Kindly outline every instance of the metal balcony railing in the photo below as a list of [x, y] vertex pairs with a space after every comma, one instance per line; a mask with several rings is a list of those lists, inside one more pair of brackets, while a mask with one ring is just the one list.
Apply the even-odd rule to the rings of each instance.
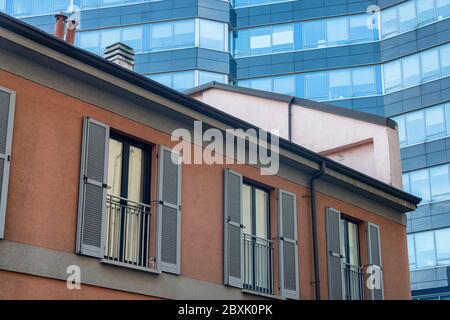
[[149, 264], [155, 259], [151, 257], [150, 248], [150, 237], [151, 209], [149, 205], [144, 204], [132, 201], [123, 198], [107, 195], [107, 204], [105, 244], [105, 259], [118, 263], [145, 268], [149, 268]]
[[344, 299], [349, 300], [364, 300], [364, 276], [363, 269], [357, 266], [346, 263], [343, 262], [344, 298]]
[[273, 294], [273, 269], [272, 265], [273, 257], [273, 242], [270, 240], [258, 237], [244, 233], [244, 288], [248, 290], [266, 294]]

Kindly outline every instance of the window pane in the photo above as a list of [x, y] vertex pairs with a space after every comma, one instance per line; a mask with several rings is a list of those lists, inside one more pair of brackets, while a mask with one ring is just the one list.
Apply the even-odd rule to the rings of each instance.
[[397, 5], [382, 11], [381, 18], [381, 24], [383, 38], [389, 35], [394, 34], [399, 32], [397, 8]]
[[367, 26], [367, 19], [371, 18], [370, 17], [369, 15], [356, 15], [354, 16], [350, 16], [350, 38], [351, 42], [357, 42], [368, 41], [372, 40], [373, 36], [372, 35], [372, 30], [370, 30]]
[[403, 190], [406, 192], [411, 193], [411, 189], [410, 182], [409, 174], [407, 173], [402, 175], [403, 185]]
[[450, 75], [450, 44], [446, 44], [448, 45], [441, 46], [440, 49], [441, 66], [442, 74], [443, 77], [446, 76]]
[[353, 96], [363, 96], [377, 93], [377, 87], [375, 73], [375, 69], [372, 67], [359, 67], [361, 68], [356, 68], [352, 70], [352, 88]]
[[289, 76], [282, 76], [274, 77], [273, 82], [273, 92], [290, 95], [295, 95], [295, 77], [293, 76], [287, 75]]
[[149, 78], [168, 87], [172, 87], [172, 74], [170, 73], [166, 73], [162, 74], [158, 74], [150, 75]]
[[304, 47], [308, 48], [317, 47], [324, 47], [326, 44], [326, 24], [323, 20], [305, 22], [303, 25], [303, 35]]
[[5, 12], [6, 10], [6, 0], [0, 0], [0, 10], [1, 12]]
[[143, 203], [143, 177], [144, 175], [143, 170], [144, 158], [143, 160], [144, 153], [142, 149], [130, 145], [129, 164], [128, 189], [128, 199], [132, 201], [139, 202]]
[[121, 30], [118, 28], [114, 29], [105, 30], [101, 31], [101, 48], [104, 52], [105, 47], [115, 44], [121, 41]]
[[407, 235], [408, 253], [409, 265], [410, 269], [414, 269], [416, 268], [415, 257], [415, 250], [414, 239], [414, 235]]
[[266, 192], [262, 190], [255, 188], [255, 204], [256, 218], [255, 216], [256, 222], [256, 236], [261, 238], [268, 239], [268, 210], [267, 206], [268, 202], [268, 196]]
[[424, 115], [423, 111], [416, 112], [410, 113], [406, 115], [406, 125], [408, 136], [408, 143], [409, 145], [425, 141], [425, 124]]
[[410, 86], [412, 86], [420, 83], [420, 68], [419, 55], [412, 55], [403, 59], [402, 60], [403, 80], [403, 84], [405, 87]]
[[418, 23], [421, 24], [429, 22], [435, 19], [435, 14], [434, 1], [430, 0], [416, 0], [417, 9]]
[[273, 28], [272, 39], [272, 48], [273, 52], [281, 51], [292, 50], [294, 45], [294, 36], [293, 25], [282, 25], [280, 26], [274, 26]]
[[428, 50], [421, 53], [421, 62], [422, 80], [429, 80], [437, 78], [440, 76], [439, 53], [437, 49], [431, 49], [433, 50]]
[[427, 139], [432, 139], [440, 137], [445, 135], [445, 131], [444, 112], [442, 106], [435, 107], [426, 109], [425, 113], [426, 123], [426, 129]]
[[358, 225], [354, 223], [348, 222], [347, 221], [348, 231], [348, 246], [349, 250], [348, 255], [348, 260], [347, 260], [351, 265], [355, 266], [359, 266], [359, 259], [358, 238], [359, 240], [358, 231]]
[[306, 98], [310, 99], [321, 100], [327, 100], [328, 98], [329, 92], [327, 84], [327, 77], [325, 72], [306, 74], [305, 76], [306, 94]]
[[437, 15], [439, 19], [444, 19], [442, 18], [450, 17], [450, 0], [436, 0]]
[[439, 201], [446, 200], [450, 198], [450, 183], [449, 170], [448, 165], [443, 165], [445, 166], [441, 166], [430, 168], [431, 192], [433, 202], [434, 201]]
[[251, 234], [253, 233], [252, 226], [252, 195], [251, 188], [249, 185], [243, 184], [243, 190], [242, 188], [243, 194], [242, 193], [243, 200], [242, 198], [243, 204], [243, 225], [246, 227], [242, 230], [247, 234]]
[[411, 172], [410, 174], [411, 192], [415, 195], [421, 197], [423, 201], [423, 203], [425, 203], [430, 201], [430, 191], [429, 180], [428, 169], [424, 169], [426, 170], [422, 170]]
[[420, 233], [415, 234], [416, 255], [417, 263], [417, 268], [431, 267], [436, 265], [435, 252], [433, 232], [426, 232]]
[[81, 8], [85, 9], [90, 8], [96, 8], [101, 7], [101, 0], [82, 0], [81, 3]]
[[134, 49], [135, 52], [141, 52], [142, 50], [142, 26], [137, 26], [135, 27], [131, 27], [123, 28], [122, 33], [122, 42], [127, 45]]
[[200, 71], [199, 78], [199, 85], [200, 85], [214, 81], [218, 82], [223, 83], [225, 82], [223, 74], [217, 73], [212, 72]]
[[79, 33], [80, 45], [81, 48], [100, 55], [101, 54], [100, 49], [100, 33], [97, 31], [92, 31], [88, 32], [83, 32]]
[[13, 14], [17, 16], [22, 15], [27, 15], [32, 14], [32, 0], [16, 0], [15, 2], [14, 0]]
[[447, 129], [447, 135], [450, 135], [450, 103], [448, 103], [444, 105], [445, 116], [445, 120]]
[[217, 22], [206, 20], [200, 20], [200, 46], [204, 48], [219, 50], [225, 50], [225, 24]]
[[335, 71], [329, 71], [329, 84], [331, 99], [341, 99], [346, 98], [351, 96], [351, 75], [349, 70], [339, 70]]
[[398, 133], [399, 137], [400, 147], [406, 146], [407, 145], [406, 136], [405, 117], [403, 116], [400, 116], [392, 118], [398, 125]]
[[33, 7], [32, 14], [41, 14], [52, 13], [53, 9], [53, 0], [33, 0]]
[[192, 71], [189, 71], [185, 72], [177, 72], [173, 74], [173, 88], [176, 90], [180, 91], [184, 91], [194, 87], [194, 72]]
[[450, 229], [442, 229], [444, 230], [439, 230], [435, 231], [436, 247], [438, 263], [440, 265], [449, 265], [450, 263]]
[[394, 61], [392, 62], [386, 63], [384, 66], [384, 80], [385, 88], [386, 92], [394, 91], [394, 90], [399, 88], [402, 86], [401, 71], [401, 66], [400, 61]]
[[167, 49], [172, 47], [172, 24], [170, 23], [164, 23], [162, 24], [158, 24], [152, 25], [151, 30], [151, 46], [152, 50], [158, 50]]
[[262, 90], [267, 91], [273, 91], [272, 86], [272, 82], [271, 78], [258, 78], [260, 79], [255, 79], [251, 80], [251, 87], [254, 89]]
[[257, 28], [259, 29], [251, 30], [250, 35], [250, 43], [251, 53], [252, 55], [259, 54], [270, 53], [271, 51], [271, 28]]
[[344, 44], [348, 43], [349, 39], [348, 20], [347, 16], [342, 18], [327, 19], [327, 42], [329, 45], [338, 44]]
[[416, 13], [415, 2], [413, 1], [409, 1], [399, 6], [398, 11], [399, 16], [400, 32], [402, 32], [410, 30], [416, 27], [417, 22], [416, 17]]
[[176, 48], [194, 46], [195, 42], [195, 23], [193, 19], [188, 21], [179, 21], [174, 23], [174, 32], [173, 47]]
[[236, 34], [234, 40], [234, 51], [236, 56], [244, 56], [250, 54], [250, 34], [248, 30], [239, 30]]
[[123, 148], [122, 143], [113, 139], [109, 139], [109, 149], [108, 172], [108, 188], [109, 186], [108, 194], [118, 197], [122, 196], [121, 195], [121, 186], [122, 166], [122, 162]]

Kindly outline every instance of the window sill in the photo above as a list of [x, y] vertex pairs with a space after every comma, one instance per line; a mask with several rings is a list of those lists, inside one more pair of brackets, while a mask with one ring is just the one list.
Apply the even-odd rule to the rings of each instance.
[[271, 299], [280, 300], [284, 300], [279, 296], [278, 296], [271, 294], [260, 293], [258, 292], [245, 289], [242, 289], [242, 292], [245, 294], [253, 295], [267, 298]]
[[142, 267], [132, 265], [120, 262], [110, 260], [106, 259], [102, 259], [101, 258], [100, 263], [114, 266], [121, 267], [129, 269], [136, 270], [153, 274], [161, 274], [161, 271], [155, 269]]

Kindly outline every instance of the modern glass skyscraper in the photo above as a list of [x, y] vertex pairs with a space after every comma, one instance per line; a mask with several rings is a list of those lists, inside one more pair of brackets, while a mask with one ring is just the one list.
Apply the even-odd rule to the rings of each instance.
[[[450, 20], [450, 0], [236, 0], [232, 2], [219, 0], [75, 0], [71, 3], [80, 9], [81, 22], [75, 45], [100, 55], [107, 45], [120, 41], [134, 48], [136, 55], [136, 71], [177, 90], [184, 90], [213, 80], [327, 102], [343, 107], [391, 117], [398, 122], [400, 137], [405, 190], [422, 197], [422, 203], [417, 211], [409, 215], [407, 227], [412, 289], [414, 298], [450, 299]], [[53, 32], [54, 12], [65, 11], [70, 4], [71, 0], [0, 0], [0, 10], [19, 18], [48, 32]]]

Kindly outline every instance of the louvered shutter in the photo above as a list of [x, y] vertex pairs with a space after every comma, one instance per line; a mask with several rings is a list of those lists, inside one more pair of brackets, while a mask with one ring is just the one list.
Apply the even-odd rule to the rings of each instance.
[[104, 254], [104, 226], [106, 210], [107, 177], [108, 163], [109, 126], [90, 118], [84, 118], [84, 128], [82, 152], [79, 200], [77, 240], [77, 253], [94, 257], [103, 258]]
[[329, 296], [329, 300], [342, 300], [343, 298], [342, 267], [342, 255], [340, 247], [340, 212], [328, 207], [326, 215], [327, 242], [328, 262], [328, 274]]
[[279, 240], [280, 291], [281, 290], [281, 298], [295, 299], [299, 299], [298, 270], [298, 255], [297, 232], [297, 222], [296, 199], [296, 195], [285, 191], [279, 190], [278, 199], [278, 218]]
[[243, 219], [242, 186], [243, 180], [240, 174], [230, 170], [225, 170], [224, 175], [224, 283], [227, 285], [239, 288], [243, 288], [243, 276], [244, 272], [243, 257]]
[[370, 290], [371, 298], [373, 300], [384, 300], [383, 279], [381, 253], [380, 235], [379, 226], [368, 222], [367, 227], [368, 247], [368, 251], [369, 265], [378, 267], [380, 272], [381, 277], [380, 282], [381, 287], [377, 289], [377, 288]]
[[180, 159], [179, 154], [172, 150], [161, 146], [159, 150], [158, 159], [158, 250], [159, 254], [158, 257], [161, 270], [169, 273], [180, 274], [180, 248], [181, 226], [181, 163], [178, 163]]
[[12, 141], [15, 104], [15, 92], [6, 89], [0, 88], [0, 239], [4, 239], [4, 234], [6, 214], [8, 191], [11, 156]]

